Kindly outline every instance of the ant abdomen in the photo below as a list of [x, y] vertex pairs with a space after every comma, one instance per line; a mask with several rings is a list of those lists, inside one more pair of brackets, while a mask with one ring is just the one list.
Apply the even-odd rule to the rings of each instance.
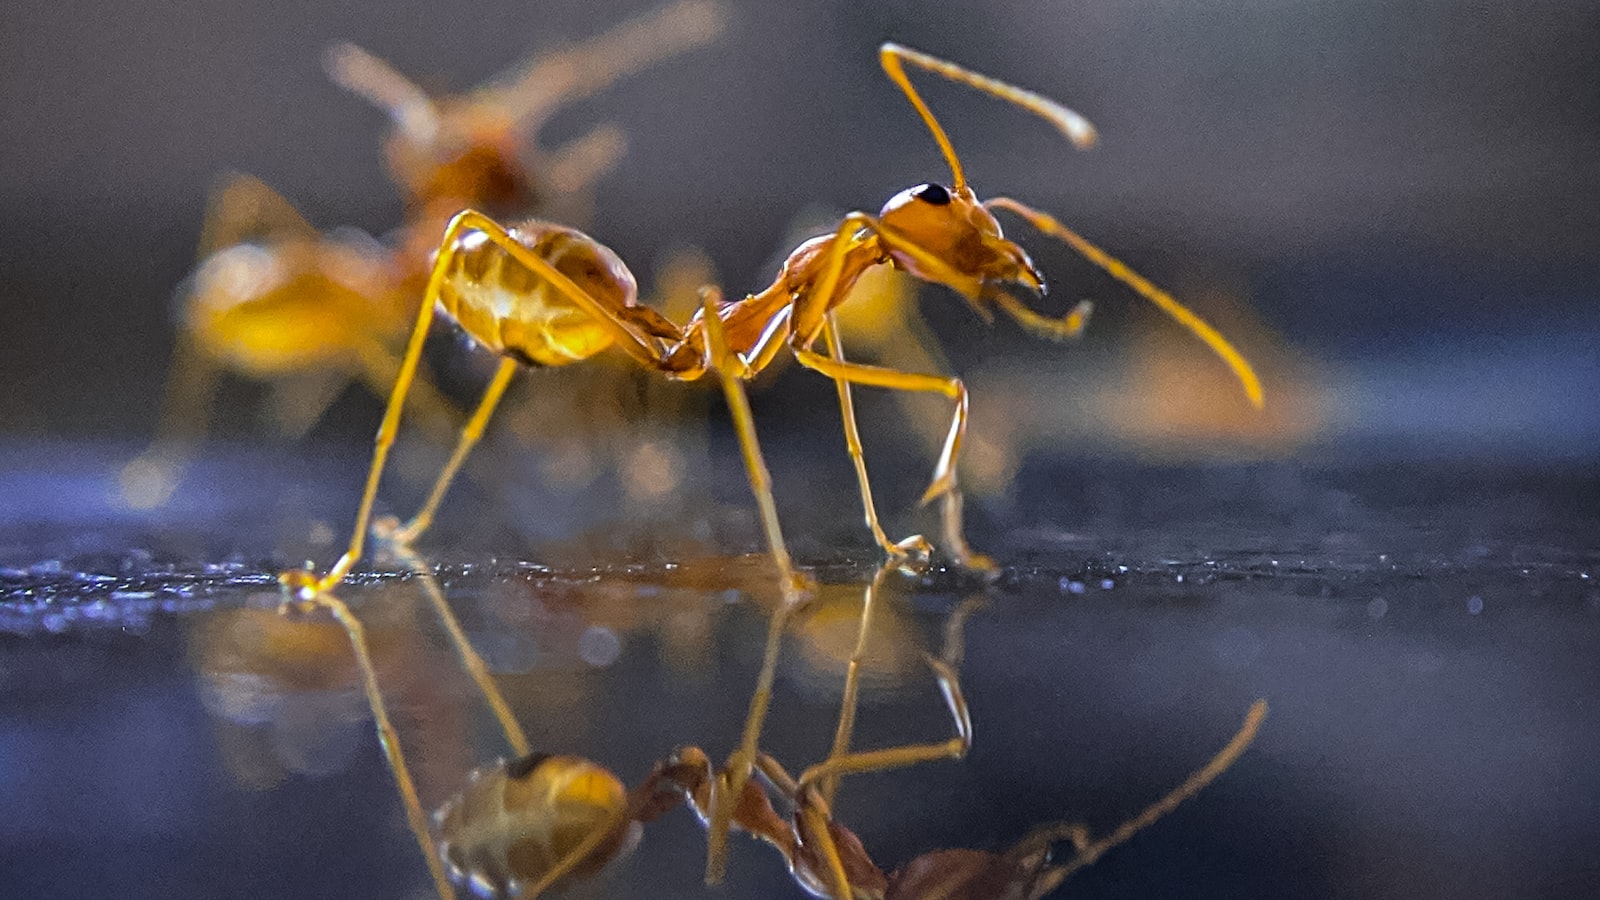
[[331, 238], [319, 242], [290, 240], [272, 245], [240, 242], [207, 257], [189, 281], [181, 303], [185, 324], [208, 351], [246, 374], [269, 378], [315, 366], [347, 367], [352, 348], [374, 335], [383, 335], [397, 319], [387, 304], [399, 294], [400, 283], [388, 274], [386, 252], [369, 239], [359, 242]]
[[[450, 257], [438, 295], [440, 304], [475, 340], [498, 353], [531, 366], [558, 366], [587, 359], [611, 345], [615, 337], [603, 322], [579, 306], [543, 276], [519, 262], [481, 231], [467, 228], [439, 252]], [[540, 221], [528, 221], [509, 230], [511, 237], [571, 280], [588, 295], [611, 309], [637, 305], [637, 282], [629, 269], [613, 251], [576, 229]]]
[[440, 838], [439, 852], [454, 879], [483, 898], [519, 897], [525, 887], [541, 881], [600, 832], [608, 834], [562, 876], [589, 877], [637, 842], [639, 824], [627, 820], [627, 789], [609, 770], [580, 757], [534, 753], [510, 762], [500, 762], [472, 773], [467, 788], [440, 808], [435, 817]]

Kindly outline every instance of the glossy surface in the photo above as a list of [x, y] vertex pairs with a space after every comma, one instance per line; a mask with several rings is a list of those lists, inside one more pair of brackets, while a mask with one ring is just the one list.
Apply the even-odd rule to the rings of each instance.
[[[1083, 818], [1102, 831], [1162, 794], [1224, 742], [1256, 695], [1273, 705], [1257, 744], [1209, 790], [1069, 882], [1059, 896], [1585, 897], [1600, 886], [1589, 860], [1600, 822], [1595, 650], [1600, 636], [1595, 474], [1399, 464], [1366, 469], [1288, 463], [1166, 468], [1034, 460], [1006, 502], [974, 506], [1011, 566], [967, 626], [964, 676], [976, 740], [969, 760], [844, 780], [837, 809], [886, 869], [940, 846], [1000, 850], [1043, 822]], [[326, 625], [277, 621], [267, 562], [293, 547], [271, 523], [305, 513], [258, 506], [272, 482], [219, 477], [273, 466], [272, 459], [211, 457], [201, 472], [215, 488], [188, 523], [109, 520], [98, 532], [68, 527], [110, 483], [94, 453], [59, 487], [60, 519], [38, 504], [0, 521], [0, 698], [1, 884], [23, 896], [255, 896], [426, 895], [427, 877], [405, 827], [347, 657]], [[738, 495], [687, 514], [673, 551], [614, 550], [639, 523], [602, 525], [584, 549], [545, 539], [520, 558], [491, 555], [523, 540], [484, 526], [481, 510], [440, 523], [446, 591], [538, 748], [595, 758], [633, 784], [676, 745], [693, 742], [720, 756], [735, 743], [773, 590], [761, 559], [706, 554], [753, 549]], [[460, 790], [466, 771], [508, 753], [409, 580], [384, 577], [341, 592], [367, 622], [386, 693], [430, 807]], [[797, 765], [826, 755], [854, 614], [868, 570], [816, 549], [819, 541], [871, 553], [853, 522], [792, 506], [802, 562], [824, 561], [822, 601], [788, 638], [765, 746]], [[948, 613], [976, 587], [948, 573], [926, 580], [892, 577], [877, 615], [856, 747], [945, 737], [949, 727], [930, 677], [913, 655], [937, 644]], [[699, 897], [704, 831], [681, 809], [648, 826], [638, 850], [571, 895]], [[739, 839], [722, 897], [802, 896], [770, 849]], [[5, 488], [22, 497], [39, 460], [70, 457], [61, 446], [41, 455], [10, 453]], [[297, 468], [296, 483], [348, 481], [352, 456]], [[556, 570], [513, 560], [577, 555], [598, 565]], [[807, 464], [777, 451], [780, 498]], [[75, 548], [56, 562], [38, 554], [50, 545]]]

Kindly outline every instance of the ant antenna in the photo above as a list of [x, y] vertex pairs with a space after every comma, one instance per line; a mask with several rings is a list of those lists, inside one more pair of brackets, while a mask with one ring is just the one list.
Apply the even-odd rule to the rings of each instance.
[[901, 89], [927, 125], [951, 168], [954, 188], [958, 191], [966, 187], [964, 172], [947, 134], [909, 81], [902, 64], [906, 62], [1011, 103], [1033, 113], [1053, 125], [1078, 149], [1089, 149], [1097, 140], [1096, 129], [1083, 116], [1041, 95], [983, 75], [942, 59], [887, 41], [880, 48], [880, 63], [885, 72]]
[[363, 49], [349, 42], [339, 42], [328, 46], [323, 58], [324, 67], [330, 78], [344, 89], [365, 99], [388, 112], [398, 128], [416, 143], [425, 144], [433, 140], [439, 129], [439, 115], [435, 104], [422, 89], [387, 63]]

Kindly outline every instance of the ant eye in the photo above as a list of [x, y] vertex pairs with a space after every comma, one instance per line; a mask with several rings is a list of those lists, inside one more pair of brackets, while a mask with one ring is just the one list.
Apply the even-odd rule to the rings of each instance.
[[947, 189], [939, 184], [926, 183], [913, 190], [913, 196], [920, 200], [939, 206], [950, 204], [951, 197]]

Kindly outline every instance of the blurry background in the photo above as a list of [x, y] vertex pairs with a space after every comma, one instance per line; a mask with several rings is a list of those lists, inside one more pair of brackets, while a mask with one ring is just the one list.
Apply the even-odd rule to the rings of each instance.
[[[877, 69], [874, 47], [889, 37], [1043, 92], [1081, 110], [1103, 130], [1101, 147], [1081, 155], [1029, 116], [967, 91], [920, 79], [983, 195], [1013, 194], [1055, 213], [1211, 317], [1266, 369], [1269, 415], [1223, 446], [1277, 454], [1301, 442], [1526, 459], [1592, 459], [1600, 440], [1595, 295], [1600, 273], [1600, 25], [1591, 9], [1546, 0], [1502, 6], [1419, 2], [908, 2], [741, 4], [716, 48], [688, 53], [561, 113], [540, 137], [548, 147], [610, 119], [625, 126], [632, 149], [598, 190], [592, 231], [647, 276], [669, 246], [692, 242], [711, 253], [731, 294], [766, 284], [802, 208], [874, 210], [903, 186], [948, 176], [919, 121]], [[139, 438], [151, 430], [172, 338], [170, 294], [191, 267], [207, 187], [227, 169], [256, 174], [325, 228], [348, 223], [380, 234], [400, 221], [399, 199], [380, 168], [384, 116], [331, 84], [319, 66], [323, 46], [340, 37], [361, 44], [427, 84], [459, 91], [544, 47], [594, 34], [651, 3], [477, 2], [457, 11], [419, 0], [354, 6], [146, 3], [131, 6], [15, 0], [0, 30], [0, 294], [6, 340], [0, 359], [0, 429], [9, 434]], [[1055, 440], [1170, 453], [1233, 427], [1225, 413], [1185, 412], [1217, 368], [1138, 299], [1030, 238], [1056, 288], [1055, 311], [1086, 295], [1100, 302], [1083, 347], [1042, 346], [1011, 331], [988, 332], [952, 295], [927, 289], [920, 300], [954, 367], [974, 384], [976, 422], [999, 419], [1000, 398], [1032, 383], [1028, 417]], [[377, 405], [358, 395], [342, 428], [351, 436], [370, 434]]]

